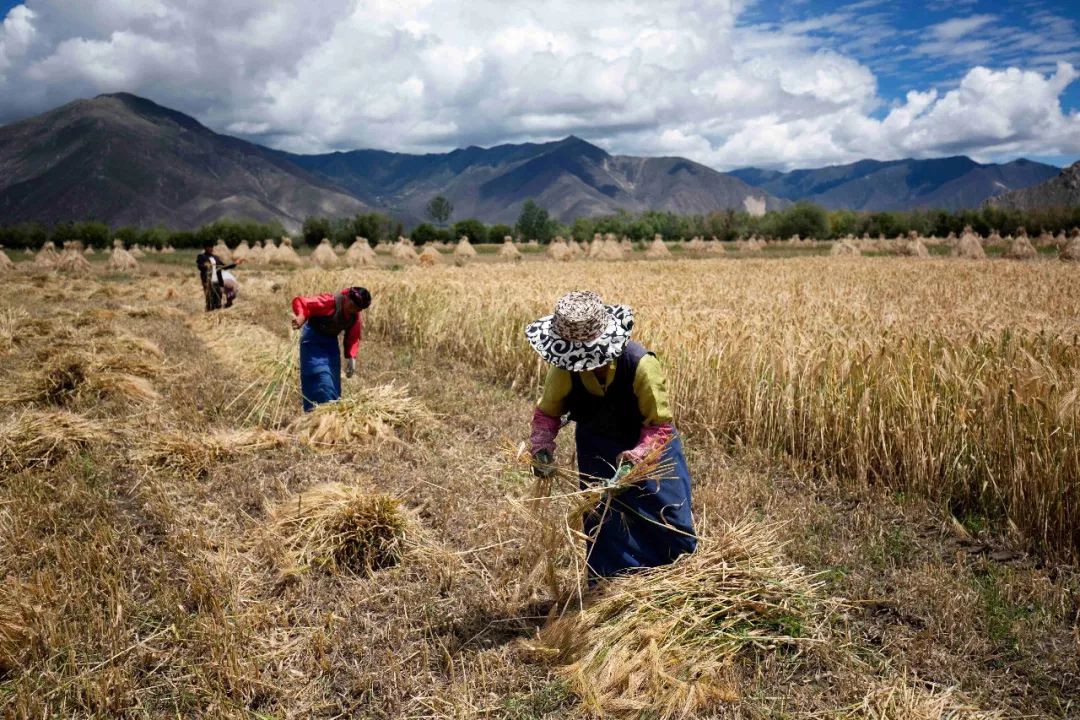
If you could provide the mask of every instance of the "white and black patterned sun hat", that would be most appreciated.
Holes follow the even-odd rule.
[[[560,298],[553,314],[541,318],[525,327],[526,338],[538,354],[546,361],[560,368],[574,372],[583,372],[603,366],[622,355],[629,341],[634,322],[633,311],[625,305],[605,305],[597,294],[589,291],[574,291]]]

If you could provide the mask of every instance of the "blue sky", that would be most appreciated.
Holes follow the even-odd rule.
[[[884,0],[791,0],[782,3],[747,0],[565,0],[432,0],[431,4],[362,2],[358,0],[227,0],[26,0],[25,4],[0,0],[0,124],[101,92],[132,91],[192,115],[216,130],[301,153],[371,146],[413,152],[580,135],[615,153],[687,156],[722,170],[752,164],[785,169],[841,163],[865,157],[883,159],[964,154],[989,162],[1023,156],[1064,165],[1080,159],[1080,2],[1060,0],[888,2]]]
[[[830,0],[798,0],[787,3],[754,3],[739,20],[748,24],[772,28],[799,28],[821,41],[822,45],[853,56],[873,70],[878,80],[878,91],[885,103],[900,102],[909,91],[934,87],[944,89],[955,87],[961,77],[974,65],[1003,69],[1012,67],[1049,72],[1061,58],[1080,68],[1080,2],[1041,0],[998,1],[982,0],[932,0],[928,2],[893,2],[886,0],[857,0],[853,2]],[[1067,113],[1080,110],[1080,81],[1074,81],[1061,96],[1062,109]],[[1049,158],[1060,164],[1076,157],[1071,155]],[[874,113],[879,117],[888,111],[885,104]]]

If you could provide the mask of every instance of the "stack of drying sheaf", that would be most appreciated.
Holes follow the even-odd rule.
[[[122,240],[115,239],[109,261],[107,265],[110,270],[121,271],[128,271],[135,270],[138,265],[137,260],[125,249]]]
[[[645,256],[648,258],[657,259],[670,257],[671,253],[667,246],[665,245],[661,234],[656,234],[652,242],[645,251]]]
[[[343,260],[346,266],[352,267],[375,266],[377,257],[367,238],[357,236],[345,254]]]
[[[394,260],[403,263],[414,263],[418,261],[418,256],[411,242],[403,236],[399,236],[397,243],[395,243],[392,249],[391,254]]]
[[[92,268],[89,262],[83,253],[83,246],[81,242],[77,241],[66,241],[63,246],[63,250],[56,259],[55,264],[56,270],[69,274],[81,275],[90,272]]]
[[[952,249],[951,254],[954,257],[970,259],[986,259],[986,254],[978,237],[974,232],[970,226],[966,226],[961,236]]]
[[[522,254],[514,244],[512,236],[504,236],[503,243],[499,250],[498,254],[500,258],[514,262],[522,261]]]
[[[324,238],[312,254],[310,259],[312,263],[322,269],[330,269],[336,267],[339,261],[337,256],[328,238]]]

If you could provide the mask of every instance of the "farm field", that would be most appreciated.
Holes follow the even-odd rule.
[[[190,254],[143,260],[136,271],[69,277],[23,268],[7,273],[0,295],[4,423],[0,431],[0,711],[6,717],[463,717],[529,718],[619,715],[773,718],[921,718],[1074,717],[1080,710],[1080,448],[1080,268],[1066,263],[883,258],[790,257],[513,264],[336,270],[238,270],[243,290],[236,307],[207,317]],[[708,675],[670,679],[679,660],[660,620],[621,679],[602,678],[551,631],[551,617],[578,609],[551,591],[575,585],[567,556],[537,545],[531,476],[516,460],[543,368],[523,340],[521,326],[549,310],[560,293],[585,287],[635,309],[638,336],[666,365],[695,483],[695,513],[704,545],[729,553],[750,584],[768,581],[782,616],[730,602],[739,622],[718,647],[724,658]],[[349,417],[301,418],[287,307],[292,295],[365,284],[374,293],[357,377],[344,382]],[[367,538],[340,552],[344,526],[374,518],[407,528],[387,562],[371,560]],[[340,524],[337,534],[312,536],[322,511]],[[537,572],[537,553],[554,559],[546,578]],[[570,463],[569,432],[562,433],[559,457]],[[679,707],[656,704],[681,692]]]

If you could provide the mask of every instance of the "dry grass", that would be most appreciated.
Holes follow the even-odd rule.
[[[403,561],[410,525],[398,499],[384,495],[371,495],[357,488],[335,483],[327,483],[310,488],[278,504],[270,514],[268,530],[270,536],[284,551],[289,563],[303,569],[316,568],[365,574],[396,565]]]
[[[137,459],[151,468],[166,469],[183,475],[196,476],[207,475],[214,466],[237,456],[259,453],[283,445],[288,438],[279,433],[260,430],[228,430],[204,435],[188,432],[170,432],[152,435],[138,451]]]
[[[288,432],[315,449],[339,449],[398,437],[399,432],[411,432],[430,424],[431,416],[423,405],[410,397],[406,388],[391,384],[382,386],[350,387],[341,400],[316,406],[312,411],[297,418],[289,425]]]
[[[103,424],[66,411],[46,411],[24,410],[11,417],[0,426],[0,467],[7,471],[14,471],[38,467],[48,467],[76,452],[95,444],[106,443],[113,436]]]
[[[735,663],[762,652],[794,651],[823,640],[824,613],[818,584],[801,568],[785,561],[774,529],[746,522],[726,528],[715,537],[703,538],[698,551],[667,566],[613,579],[580,612],[563,614],[543,629],[538,640],[587,707],[599,715],[640,715],[649,713],[663,720],[697,716],[738,700]]]
[[[823,714],[818,717],[836,720],[1004,720],[1005,714],[998,711],[985,711],[962,701],[951,687],[942,689],[921,687],[911,684],[910,678],[900,677],[879,684],[870,689],[859,704],[836,713]]]

